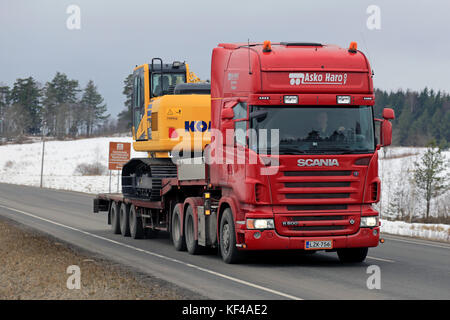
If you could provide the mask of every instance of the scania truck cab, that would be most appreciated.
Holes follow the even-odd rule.
[[[391,123],[387,120],[395,118],[392,108],[383,111],[384,120],[374,119],[374,97],[371,67],[365,55],[356,48],[355,42],[347,49],[331,45],[289,42],[273,43],[267,41],[262,44],[221,44],[213,50],[211,88],[212,112],[212,126],[226,135],[225,131],[234,130],[233,154],[243,154],[244,160],[210,165],[211,186],[221,189],[218,222],[227,210],[231,211],[235,227],[223,230],[224,224],[219,222],[219,237],[234,231],[236,238],[227,248],[225,239],[220,239],[222,255],[229,262],[238,257],[242,250],[277,249],[336,250],[342,261],[363,261],[367,254],[367,248],[377,246],[379,242],[379,212],[372,207],[380,198],[380,180],[378,176],[378,149],[389,144],[391,139]]]

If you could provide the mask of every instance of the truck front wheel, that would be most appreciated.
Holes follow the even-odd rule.
[[[366,257],[368,252],[368,248],[367,247],[365,248],[350,248],[338,249],[337,252],[339,258],[341,262],[350,263],[355,263],[362,262],[364,261]]]
[[[219,241],[220,253],[224,262],[230,264],[239,262],[242,257],[242,253],[237,250],[236,243],[236,239],[234,223],[232,212],[230,208],[225,209],[221,218],[220,225],[220,234]]]

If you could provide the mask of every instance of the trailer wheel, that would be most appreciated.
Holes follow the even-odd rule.
[[[177,251],[185,251],[186,249],[185,237],[181,235],[181,229],[180,206],[176,205],[172,214],[171,229],[171,235],[174,246]]]
[[[143,237],[144,233],[143,229],[142,218],[137,216],[136,206],[132,205],[131,205],[129,213],[129,219],[130,233],[132,238],[135,239],[140,239]]]
[[[114,201],[112,201],[110,210],[111,222],[111,227],[114,234],[119,234],[121,233],[120,228],[120,221],[118,204]]]
[[[120,230],[122,235],[126,237],[130,236],[129,216],[129,208],[130,206],[124,203],[123,202],[120,208]]]
[[[223,260],[225,263],[229,263],[231,264],[239,262],[242,258],[242,253],[237,250],[236,243],[236,238],[233,217],[231,209],[227,207],[223,213],[220,224],[219,237],[219,250]]]
[[[195,255],[200,253],[202,248],[198,245],[198,240],[195,240],[195,221],[192,206],[189,205],[186,211],[185,224],[184,232],[185,236],[186,244],[187,249],[190,254]]]
[[[368,248],[367,247],[365,248],[352,248],[338,249],[337,252],[339,258],[341,262],[348,263],[355,263],[362,262],[364,261],[366,257],[368,252]]]

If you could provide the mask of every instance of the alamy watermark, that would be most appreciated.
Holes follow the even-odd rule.
[[[66,25],[67,29],[72,30],[80,30],[81,28],[81,10],[79,6],[77,5],[71,4],[73,5],[69,5],[66,9],[66,14],[70,14],[69,15],[66,21]]]
[[[249,165],[264,164],[260,171],[261,175],[274,175],[278,172],[279,166],[278,155],[279,157],[279,129],[262,129],[258,130],[252,129],[226,129],[224,135],[221,130],[211,129],[207,132],[194,132],[192,140],[191,133],[178,129],[176,138],[171,138],[179,142],[171,150],[172,161],[175,163],[180,160],[185,164],[192,164],[205,163],[209,165],[220,164],[251,164]],[[205,141],[212,141],[204,151],[202,147]]]
[[[66,285],[67,289],[72,290],[77,289],[81,289],[81,271],[79,266],[77,265],[71,265],[67,267],[66,273],[70,275],[67,280]]]
[[[381,28],[381,10],[379,6],[375,5],[369,5],[366,10],[366,13],[369,15],[366,21],[366,25],[369,30],[380,30]]]
[[[367,268],[366,273],[370,275],[366,282],[367,288],[370,290],[376,289],[380,290],[381,288],[381,270],[379,266],[375,265],[371,265]]]

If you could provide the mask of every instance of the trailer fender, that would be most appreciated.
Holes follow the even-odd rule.
[[[188,207],[188,206],[192,206],[193,210],[194,220],[194,239],[198,241],[198,218],[197,207],[202,205],[205,203],[204,202],[203,198],[199,197],[190,197],[185,200],[185,201],[183,205],[182,215],[182,224],[181,229],[182,227],[181,235],[184,235],[184,227],[186,211]]]

